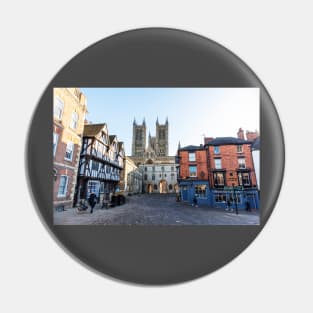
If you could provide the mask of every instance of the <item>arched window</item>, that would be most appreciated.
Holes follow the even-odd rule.
[[[72,113],[71,128],[73,129],[77,129],[78,119],[78,114],[75,112]]]

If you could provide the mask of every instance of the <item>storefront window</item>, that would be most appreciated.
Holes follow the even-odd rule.
[[[206,198],[206,187],[208,186],[204,185],[195,185],[195,195],[200,198]]]
[[[226,193],[215,193],[215,202],[219,203],[224,202],[226,202]]]

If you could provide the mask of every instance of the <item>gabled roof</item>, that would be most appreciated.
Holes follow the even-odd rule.
[[[218,137],[208,142],[206,145],[214,146],[218,145],[222,145],[239,144],[249,144],[253,142],[247,140],[234,137]]]
[[[121,151],[122,147],[123,149],[124,142],[118,142],[118,151]]]
[[[109,135],[109,143],[112,144],[112,143],[116,137],[116,135]]]
[[[104,123],[100,124],[88,124],[84,125],[84,129],[83,134],[84,137],[93,137],[99,134],[104,127],[106,127],[106,124]]]

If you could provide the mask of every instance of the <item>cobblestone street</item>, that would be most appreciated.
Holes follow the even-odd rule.
[[[233,212],[227,212],[222,209],[216,209],[204,207],[193,207],[186,203],[176,202],[174,194],[144,194],[143,195],[127,196],[126,204],[108,209],[103,209],[96,207],[92,215],[89,209],[82,213],[77,213],[76,209],[71,209],[61,212],[54,212],[54,224],[57,225],[122,225],[255,225],[259,224],[259,216],[258,212],[248,212],[240,210],[238,216]]]

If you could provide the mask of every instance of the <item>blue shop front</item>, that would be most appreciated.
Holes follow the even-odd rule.
[[[243,188],[241,185],[236,187],[225,187],[222,189],[211,189],[211,206],[216,208],[220,208],[224,209],[229,208],[247,209],[248,206],[252,209],[259,209],[260,205],[259,192],[256,188]]]
[[[210,191],[208,181],[202,180],[195,180],[193,181],[185,180],[179,182],[181,197],[181,201],[184,202],[193,203],[193,200],[196,195],[197,201],[198,205],[208,205],[211,203],[209,202],[210,196]]]
[[[236,207],[239,209],[246,209],[248,205],[252,209],[259,209],[260,205],[259,192],[256,188],[244,188],[240,186],[236,187],[225,187],[221,189],[210,189],[208,181],[203,180],[199,180],[195,181],[184,180],[179,182],[181,199],[182,202],[186,202],[192,204],[195,196],[196,196],[198,205],[204,205],[208,207],[226,209],[227,207],[235,209]]]

